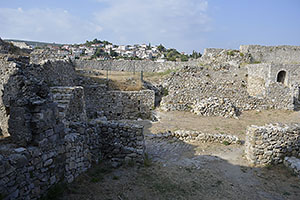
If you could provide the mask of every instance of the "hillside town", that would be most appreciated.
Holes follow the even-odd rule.
[[[35,54],[51,54],[51,57],[60,58],[80,59],[89,60],[93,59],[98,60],[122,59],[127,60],[152,60],[157,62],[174,61],[188,61],[190,58],[195,59],[201,57],[201,54],[194,51],[189,55],[184,52],[179,52],[175,49],[172,48],[168,49],[161,44],[159,45],[144,44],[126,45],[116,45],[104,40],[102,41],[94,38],[94,40],[86,42],[82,44],[43,44],[44,45],[33,43],[10,41],[15,45],[21,48],[28,48],[33,49]]]

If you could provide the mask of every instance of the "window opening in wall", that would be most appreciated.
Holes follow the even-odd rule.
[[[286,75],[286,71],[280,71],[277,76],[277,82],[279,82],[283,84],[285,83]]]

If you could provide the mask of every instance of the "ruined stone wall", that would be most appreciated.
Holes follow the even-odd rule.
[[[294,110],[299,103],[299,93],[300,71],[300,65],[292,64],[276,64],[264,63],[262,64],[253,64],[247,65],[248,69],[248,81],[247,90],[250,95],[263,98],[270,102],[271,107],[278,109],[287,109]],[[278,74],[283,71],[286,73],[284,83],[277,82]]]
[[[145,119],[149,119],[151,116],[151,111],[154,107],[155,94],[153,90],[129,91],[107,91],[101,86],[90,86],[85,88],[85,96],[87,104],[86,103],[87,114],[89,118],[92,118],[104,116],[109,120],[134,119],[142,118]]]
[[[138,164],[143,164],[144,153],[145,151],[145,147],[143,131],[143,127],[138,125],[122,123],[115,121],[102,121],[98,119],[90,121],[89,125],[93,130],[99,134],[100,142],[100,151],[104,159],[109,159],[114,166],[118,166],[122,164],[122,163],[135,162]]]
[[[245,54],[237,50],[227,49],[207,48],[205,50],[204,48],[204,53],[201,58],[198,59],[198,62],[203,66],[208,65],[212,67],[216,70],[228,69],[230,66],[233,67],[238,67],[243,64],[251,62],[251,58],[250,54],[245,53]]]
[[[257,165],[262,165],[275,164],[282,163],[285,156],[291,156],[300,157],[300,128],[299,124],[287,125],[279,124],[271,125],[259,126],[255,126],[253,125],[248,127],[246,133],[245,147],[246,157],[252,164]]]
[[[161,105],[161,109],[168,111],[180,110],[187,111],[195,111],[200,114],[206,115],[229,116],[235,116],[239,111],[257,109],[263,109],[271,107],[271,102],[265,101],[265,99],[248,96],[247,87],[247,70],[244,66],[239,68],[231,67],[228,69],[218,70],[208,67],[196,68],[188,67],[170,75],[163,84],[168,92],[168,95],[162,98]],[[219,100],[214,103],[207,103],[209,98]],[[203,103],[211,107],[202,107]],[[203,100],[206,102],[200,102]]]
[[[157,72],[176,69],[181,68],[185,66],[195,66],[199,63],[198,62],[197,60],[193,61],[183,62],[175,62],[167,61],[162,63],[158,62],[143,60],[133,60],[135,61],[127,60],[108,60],[104,61],[90,60],[74,60],[74,65],[75,63],[76,68],[83,69],[87,68],[94,69],[102,70],[123,71],[127,71],[131,72],[135,71],[138,72],[142,71],[147,72]]]
[[[247,65],[248,69],[248,79],[247,90],[249,94],[249,95],[254,96],[262,97],[265,96],[266,92],[266,86],[267,78],[269,74],[269,65],[267,64],[254,64],[250,65]]]
[[[7,56],[0,59],[0,74],[1,78],[0,83],[0,92],[1,96],[0,103],[0,127],[3,135],[8,136],[10,132],[18,132],[23,131],[25,135],[30,135],[30,122],[31,114],[28,110],[33,104],[40,104],[39,100],[45,101],[47,98],[49,86],[58,85],[66,86],[67,85],[74,85],[76,75],[74,66],[70,63],[63,61],[52,61],[54,62],[46,61],[40,65],[34,64],[29,64],[29,59],[24,59],[21,57],[11,57]],[[18,130],[19,125],[17,124],[27,124],[25,129]],[[10,130],[8,130],[8,123],[11,123]]]
[[[242,144],[241,140],[236,136],[222,133],[218,134],[210,133],[205,133],[197,131],[187,130],[177,130],[173,132],[169,131],[163,133],[155,134],[147,134],[146,137],[150,139],[176,139],[187,142],[193,141],[197,141],[205,143],[213,143],[232,144]]]
[[[82,87],[51,87],[50,81],[56,84],[68,85],[73,83],[73,77],[57,74],[51,69],[52,63],[42,65],[19,63],[8,65],[4,61],[7,72],[11,72],[9,67],[16,67],[12,74],[7,74],[8,78],[4,80],[3,87],[2,102],[8,102],[4,105],[9,111],[8,120],[8,130],[11,136],[0,140],[0,196],[4,199],[37,199],[46,193],[49,188],[62,181],[72,182],[77,176],[88,169],[92,163],[104,158],[109,159],[117,165],[125,161],[142,163],[144,154],[143,128],[132,125],[121,124],[114,122],[107,122],[95,121],[88,123],[85,116],[85,105]],[[49,76],[44,79],[42,74]],[[61,67],[65,65],[56,65]]]
[[[118,166],[125,162],[135,162],[139,164],[143,163],[144,151],[144,143],[143,128],[139,126],[123,124],[115,122],[109,122],[93,121],[88,124],[82,123],[70,123],[69,128],[58,127],[44,131],[40,136],[41,139],[37,145],[19,146],[10,142],[5,144],[3,140],[0,147],[0,193],[2,198],[11,200],[18,199],[35,199],[39,198],[46,193],[49,188],[62,181],[71,182],[80,174],[84,172],[91,167],[91,164],[105,158],[110,160],[114,166]]]
[[[0,84],[0,95],[1,97],[5,97],[3,93],[4,91],[4,86],[7,87],[9,87],[13,90],[14,86],[15,85],[11,84],[8,86],[7,83],[11,76],[17,72],[18,71],[16,63],[6,61],[5,59],[0,59],[0,77],[1,75]],[[0,98],[0,135],[6,136],[10,135],[8,133],[8,126],[9,112],[7,109],[9,98],[10,97],[6,96],[8,98]],[[15,95],[13,94],[17,91],[11,91],[11,95]]]
[[[271,46],[251,45],[241,45],[240,48],[240,52],[244,53],[245,54],[251,54],[252,60],[253,62],[272,63],[282,63],[299,64],[300,62],[300,46],[290,46],[286,45],[278,46]]]

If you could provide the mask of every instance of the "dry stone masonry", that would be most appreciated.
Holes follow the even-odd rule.
[[[87,104],[87,111],[90,118],[101,117],[105,116],[108,120],[135,119],[141,118],[144,119],[151,119],[151,111],[154,107],[154,102],[155,94],[153,90],[129,91],[103,91],[103,89],[95,87],[90,87],[85,90],[86,97],[89,104]]]
[[[235,117],[235,119],[238,115],[238,109],[232,104],[228,98],[221,99],[219,98],[210,97],[201,100],[193,105],[193,107],[192,112],[198,115],[205,116],[221,116],[226,118],[231,117]]]
[[[236,136],[231,135],[227,134],[221,134],[203,133],[198,131],[184,130],[178,130],[173,132],[169,131],[163,133],[147,135],[148,139],[160,139],[175,138],[179,140],[186,141],[199,141],[205,143],[210,142],[208,143],[213,143],[232,144],[242,144],[242,141]]]
[[[253,125],[247,128],[246,134],[245,147],[246,156],[250,163],[257,165],[263,165],[283,163],[285,156],[291,156],[300,157],[300,124],[284,125],[277,124],[275,125],[270,124],[271,125],[259,126],[255,126]]]
[[[99,119],[87,120],[84,87],[76,86],[77,77],[73,64],[67,61],[46,61],[39,64],[29,63],[29,59],[5,56],[0,61],[2,78],[0,85],[2,89],[1,108],[1,125],[2,133],[7,133],[6,137],[0,141],[0,193],[2,199],[39,199],[50,188],[59,182],[71,182],[78,176],[100,160],[107,159],[117,166],[125,162],[143,163],[144,147],[143,127],[115,122],[103,121]]]
[[[176,69],[181,68],[184,66],[193,66],[197,65],[197,61],[179,62],[174,62],[168,61],[160,63],[161,62],[157,62],[145,60],[108,60],[103,61],[93,60],[76,60],[74,61],[76,68],[81,69],[88,69],[107,70],[116,71],[141,72],[139,71],[148,72],[162,72],[168,70],[172,70]]]

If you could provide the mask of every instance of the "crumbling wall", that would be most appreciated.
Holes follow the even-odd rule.
[[[247,91],[247,67],[242,67],[238,68],[232,67],[228,69],[218,70],[207,67],[200,67],[196,68],[192,67],[187,67],[179,71],[170,75],[162,84],[168,92],[168,95],[162,98],[161,107],[163,110],[170,111],[178,110],[185,111],[192,111],[201,100],[210,98],[225,99],[230,99],[232,106],[236,108],[240,111],[258,109],[270,108],[270,103],[264,99],[250,96]],[[217,103],[214,110],[222,116],[222,112],[219,112],[222,106]],[[210,109],[209,113],[213,113],[214,111]],[[229,108],[227,105],[223,108]],[[230,113],[230,110],[226,115]]]
[[[248,80],[247,89],[248,93],[252,96],[264,98],[269,103],[271,108],[280,109],[284,109],[295,110],[299,102],[299,86],[298,88],[300,77],[300,65],[296,64],[277,64],[263,63],[261,64],[253,64],[247,65],[248,69]],[[278,77],[280,72],[285,72],[284,82],[278,82]]]
[[[254,64],[250,65],[247,65],[248,69],[248,77],[247,92],[250,94],[248,95],[262,97],[265,95],[266,91],[266,86],[267,78],[269,74],[269,65],[267,64]]]
[[[31,140],[31,119],[34,114],[32,111],[34,106],[50,103],[48,102],[49,86],[56,85],[74,85],[76,75],[74,66],[72,64],[65,61],[52,61],[54,62],[46,61],[40,65],[28,63],[29,59],[24,59],[21,57],[10,57],[8,56],[0,59],[1,70],[0,68],[0,74],[2,78],[0,82],[0,91],[1,97],[0,104],[1,110],[0,108],[1,121],[0,125],[3,135],[8,136],[9,134],[17,140],[20,140],[20,143]],[[23,132],[19,137],[19,135],[22,131]]]
[[[88,87],[85,87],[85,96],[86,100],[87,114],[89,118],[92,118],[104,116],[109,120],[134,119],[143,118],[149,119],[151,116],[151,111],[154,107],[154,103],[155,95],[154,91],[150,90],[132,91],[107,91],[101,86],[98,87],[92,86]]]
[[[291,156],[300,157],[300,125],[298,124],[289,125],[279,124],[271,125],[259,126],[254,126],[254,125],[247,127],[245,145],[245,149],[246,157],[252,164],[257,165],[262,165],[275,164],[282,163],[285,156]]]
[[[208,65],[212,67],[217,70],[227,69],[230,67],[238,67],[242,64],[249,63],[251,62],[251,56],[247,53],[243,53],[237,50],[229,49],[209,48],[205,48],[202,57],[198,60],[201,66],[202,65]]]
[[[16,94],[17,91],[14,90],[15,84],[7,85],[7,83],[11,76],[17,72],[18,71],[17,64],[12,62],[9,62],[3,59],[0,59],[0,77],[1,75],[0,84],[0,98],[1,96],[0,100],[0,135],[6,136],[10,135],[8,133],[8,124],[9,114],[9,110],[7,109],[9,104],[9,99],[10,97],[6,95],[4,97],[4,85],[6,85],[6,87],[10,87],[11,92],[10,93],[12,96]]]
[[[253,62],[272,63],[282,63],[299,64],[300,62],[300,46],[290,46],[286,45],[278,46],[271,46],[251,45],[241,45],[240,48],[240,52],[244,53],[245,54],[250,54]]]
[[[197,60],[185,62],[173,62],[169,61],[163,62],[157,62],[145,60],[107,60],[103,61],[93,60],[74,60],[74,65],[75,63],[76,68],[83,69],[87,68],[92,69],[102,70],[123,71],[133,72],[134,71],[138,72],[142,71],[147,72],[157,72],[176,69],[191,65],[191,66],[195,66],[199,63],[198,62]]]
[[[75,77],[56,74],[51,68],[53,64],[40,65],[20,63],[12,64],[7,66],[12,68],[14,73],[8,74],[3,84],[2,101],[5,108],[9,110],[8,121],[8,131],[11,136],[0,140],[0,197],[6,199],[37,199],[46,193],[49,188],[62,181],[72,182],[77,176],[88,169],[92,163],[104,158],[110,159],[116,166],[125,161],[142,163],[144,154],[144,147],[143,128],[135,126],[110,122],[95,121],[88,123],[85,112],[84,91],[82,87],[51,87],[50,81],[56,84],[68,85],[73,83]],[[61,100],[67,100],[64,110],[59,107]],[[50,77],[43,79],[45,74]],[[63,111],[65,115],[59,115]],[[68,66],[73,64],[64,63]]]

